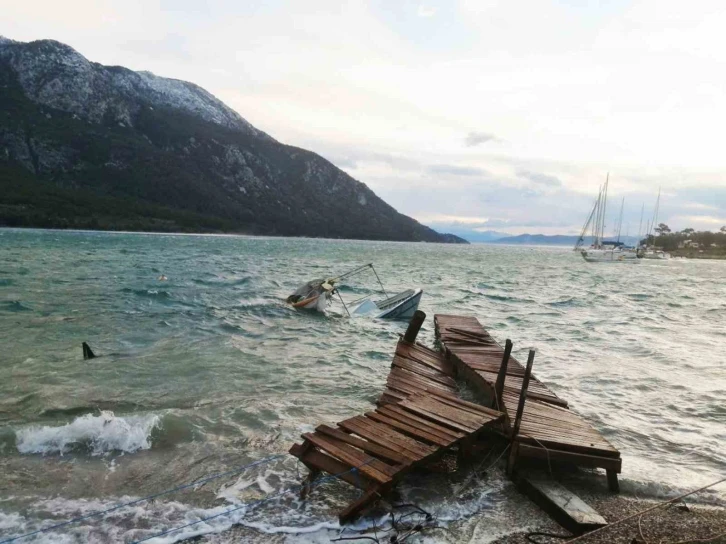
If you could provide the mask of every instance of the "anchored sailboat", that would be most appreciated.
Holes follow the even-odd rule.
[[[605,223],[609,177],[608,173],[605,183],[601,186],[597,199],[576,243],[574,250],[578,251],[587,262],[637,262],[637,252],[632,248],[626,247],[624,243],[619,241],[622,224],[622,219],[624,200],[621,208],[617,241],[608,241],[604,239]],[[584,248],[584,238],[590,231],[594,242],[589,248]]]
[[[645,259],[660,260],[671,260],[671,254],[655,247],[655,229],[658,224],[659,207],[660,203],[661,190],[659,190],[654,211],[653,221],[646,235],[646,242],[645,247],[642,247],[639,253],[640,257]],[[653,247],[648,247],[648,241],[651,235],[651,231],[653,234]]]

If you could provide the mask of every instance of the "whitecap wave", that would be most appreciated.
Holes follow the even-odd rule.
[[[94,455],[117,451],[130,453],[151,448],[151,432],[160,426],[160,417],[156,415],[146,415],[118,417],[109,411],[102,411],[100,415],[86,414],[63,426],[30,426],[16,431],[16,447],[20,453],[63,454],[78,448],[84,448]]]

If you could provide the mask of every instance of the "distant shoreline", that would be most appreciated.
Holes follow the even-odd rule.
[[[85,233],[102,234],[126,234],[149,235],[178,236],[198,236],[228,238],[232,237],[262,239],[290,239],[313,240],[323,240],[343,242],[349,241],[362,242],[409,243],[419,243],[448,246],[462,246],[471,245],[471,243],[466,244],[450,242],[434,242],[411,240],[391,240],[344,238],[334,238],[299,236],[291,236],[259,234],[220,232],[167,231],[151,231],[88,229],[54,228],[0,225],[0,233],[4,231],[26,231],[49,232]]]

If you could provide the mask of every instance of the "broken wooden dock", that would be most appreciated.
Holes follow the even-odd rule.
[[[602,468],[606,470],[609,488],[618,492],[617,474],[621,472],[622,463],[619,451],[585,420],[568,408],[568,403],[559,397],[531,374],[534,352],[530,352],[530,360],[525,368],[511,356],[511,342],[502,348],[474,317],[446,315],[435,315],[436,336],[448,358],[462,375],[490,399],[492,405],[505,413],[505,432],[512,441],[508,471],[513,474],[518,462],[525,458],[534,458],[592,468]]]
[[[503,420],[504,416],[501,412],[457,398],[452,366],[442,354],[416,343],[415,338],[426,314],[419,312],[410,325],[405,336],[397,344],[386,386],[375,410],[339,422],[335,428],[327,425],[319,425],[313,433],[302,434],[303,442],[292,446],[290,453],[298,458],[309,469],[308,482],[312,482],[320,472],[339,475],[341,479],[363,491],[361,496],[339,513],[341,523],[354,519],[391,489],[411,470],[436,461],[445,452],[458,447],[459,454],[465,456],[470,453],[473,442],[479,434]],[[307,494],[307,488],[303,488],[303,495]]]
[[[426,315],[418,311],[404,336],[397,343],[385,389],[378,400],[376,409],[340,422],[335,426],[319,425],[313,433],[302,434],[303,442],[292,446],[290,453],[299,458],[310,472],[302,493],[306,495],[318,474],[327,472],[363,491],[359,498],[339,512],[341,523],[354,519],[387,493],[410,471],[436,462],[442,454],[456,448],[461,457],[471,456],[475,442],[486,430],[502,434],[511,442],[507,471],[520,488],[564,526],[576,534],[602,525],[606,520],[552,478],[551,466],[555,463],[606,469],[610,489],[618,490],[617,475],[621,469],[620,452],[580,416],[570,410],[567,402],[532,375],[535,351],[531,350],[525,367],[511,355],[512,344],[508,339],[503,349],[474,317],[435,315],[436,336],[442,351],[434,351],[414,341]],[[465,401],[459,395],[456,377],[464,378],[487,398],[484,404]],[[521,470],[525,459],[544,459],[550,469],[544,476]]]

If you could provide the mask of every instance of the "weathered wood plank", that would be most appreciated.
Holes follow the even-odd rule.
[[[385,483],[390,481],[392,475],[397,471],[391,467],[351,447],[344,443],[331,438],[326,438],[321,435],[314,433],[306,433],[301,436],[314,445],[343,462],[347,463],[352,467],[359,467],[358,470],[380,483]]]
[[[384,447],[377,444],[366,441],[326,425],[321,425],[316,428],[316,431],[347,443],[361,450],[366,453],[370,454],[397,464],[405,465],[409,463],[409,459],[397,452]]]
[[[365,416],[373,420],[386,425],[396,430],[419,440],[431,443],[435,445],[446,447],[452,443],[452,440],[441,437],[414,426],[410,425],[376,412],[367,412]]]
[[[378,409],[378,412],[392,418],[427,430],[433,434],[437,434],[443,438],[458,439],[466,435],[461,432],[450,429],[450,428],[437,425],[431,421],[420,417],[407,411],[398,405],[389,405]]]
[[[554,480],[541,475],[525,475],[518,478],[517,486],[557,522],[572,533],[579,534],[607,525],[607,521],[597,512],[576,495]]]

